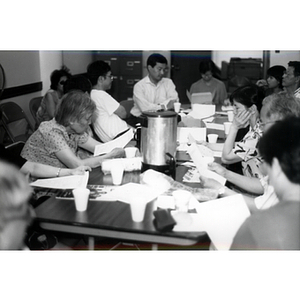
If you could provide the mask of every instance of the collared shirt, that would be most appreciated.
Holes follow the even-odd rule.
[[[178,96],[178,92],[177,94],[176,88],[172,80],[168,78],[163,78],[159,81],[157,85],[153,84],[148,75],[141,80],[135,84],[133,91],[133,95],[134,105],[131,110],[131,114],[137,117],[141,115],[143,111],[152,110],[158,111],[157,110],[161,109],[160,104],[167,105],[170,100],[174,100],[179,101]]]

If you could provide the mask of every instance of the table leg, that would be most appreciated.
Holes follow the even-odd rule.
[[[152,244],[152,250],[158,250],[158,244]]]
[[[94,237],[88,237],[88,249],[90,250],[94,250],[94,248],[95,242]]]

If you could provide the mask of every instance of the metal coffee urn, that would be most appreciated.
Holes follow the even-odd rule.
[[[177,130],[177,114],[172,111],[145,111],[141,117],[140,149],[142,156],[142,173],[148,169],[152,169],[166,174],[175,179],[176,171],[176,162],[175,158],[176,152]]]

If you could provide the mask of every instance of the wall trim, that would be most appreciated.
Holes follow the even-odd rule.
[[[43,86],[41,81],[39,82],[37,82],[29,84],[13,87],[4,89],[0,99],[0,101],[6,99],[24,95],[36,92],[41,91]]]

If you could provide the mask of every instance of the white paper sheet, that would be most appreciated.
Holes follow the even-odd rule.
[[[220,175],[212,171],[208,170],[207,166],[208,160],[204,158],[200,151],[195,143],[188,147],[188,152],[193,161],[196,166],[198,170],[201,175],[206,177],[215,179],[223,185],[225,185],[226,179]]]
[[[201,119],[212,116],[215,114],[215,105],[197,104],[192,104],[192,112],[191,112],[187,115],[197,119]]]
[[[106,197],[109,198],[121,201],[126,203],[130,203],[130,199],[138,197],[143,198],[147,203],[158,197],[159,193],[157,189],[149,187],[148,185],[133,183],[128,183],[116,188],[111,192],[107,193]]]
[[[203,121],[205,124],[206,128],[211,129],[221,130],[224,131],[224,125],[222,124],[214,123],[206,122],[204,119]]]
[[[85,172],[85,174],[83,175],[75,175],[60,177],[45,179],[40,179],[33,182],[30,185],[34,187],[39,187],[55,189],[73,189],[79,187],[84,187],[84,189],[87,185],[88,180],[89,176],[89,172]]]
[[[196,208],[198,214],[189,214],[192,221],[190,224],[179,223],[174,227],[173,231],[206,231],[217,250],[229,250],[235,235],[240,227],[246,219],[250,216],[250,212],[242,195],[240,194],[209,201],[198,204]]]
[[[190,133],[196,141],[205,141],[206,139],[206,128],[186,127],[178,127],[177,130],[177,140],[180,144],[184,144],[189,142],[188,137]]]
[[[118,148],[124,148],[129,142],[133,138],[134,134],[132,129],[130,129],[125,133],[123,134],[119,137],[113,140],[106,143],[101,144],[96,146],[94,152],[94,156],[98,156],[99,155],[108,153],[112,151],[113,149]]]

